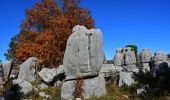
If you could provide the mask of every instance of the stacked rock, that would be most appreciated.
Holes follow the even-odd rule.
[[[163,51],[158,51],[154,54],[153,58],[154,64],[154,68],[153,66],[152,71],[153,69],[152,74],[157,75],[155,74],[160,75],[166,74],[166,73],[168,70],[168,62],[169,64],[168,60],[167,53]]]
[[[142,70],[145,74],[145,72],[150,72],[150,68],[149,63],[150,62],[152,57],[152,53],[151,53],[150,49],[146,48],[144,49],[143,49],[141,53],[139,55],[139,61],[141,62]]]
[[[118,48],[116,51],[116,53],[114,57],[114,65],[117,66],[121,66],[122,65],[123,55],[123,49],[122,48]]]
[[[66,74],[66,78],[65,81],[62,86],[61,94],[61,98],[65,100],[71,99],[75,98],[75,81],[79,77],[81,77],[82,78],[84,82],[83,89],[83,96],[85,100],[91,96],[102,96],[106,94],[106,92],[105,81],[103,77],[99,76],[99,72],[103,64],[104,60],[104,55],[102,45],[102,34],[100,30],[92,29],[89,30],[82,26],[80,26],[78,25],[73,28],[73,33],[69,38],[67,42],[66,51],[65,51],[63,64],[66,69],[65,74]]]
[[[131,47],[128,47],[124,48],[122,53],[123,57],[122,62],[123,69],[119,74],[119,86],[121,86],[125,85],[129,86],[134,83],[135,83],[135,77],[134,72],[138,71],[136,68],[136,57],[134,51]]]
[[[136,67],[136,57],[134,51],[131,47],[126,47],[125,50],[127,51],[124,51],[124,61],[123,59],[124,69],[127,71],[133,71]]]

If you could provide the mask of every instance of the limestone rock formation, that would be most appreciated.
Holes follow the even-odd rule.
[[[124,85],[129,86],[133,84],[134,82],[135,84],[135,80],[134,75],[132,72],[120,72],[119,79],[119,87],[123,86]]]
[[[120,66],[115,66],[112,64],[103,64],[103,65],[100,71],[100,76],[106,77],[110,77],[110,74],[115,72],[116,74],[116,72],[119,73],[123,68]]]
[[[118,48],[116,51],[116,53],[114,57],[114,65],[117,66],[121,66],[122,65],[123,55],[123,49],[122,48]]]
[[[27,94],[33,90],[33,88],[32,84],[27,81],[24,81],[20,79],[15,79],[17,80],[13,80],[13,84],[15,85],[17,90],[16,89],[17,94],[23,96]]]
[[[84,89],[83,94],[84,99],[88,99],[90,97],[95,96],[99,97],[105,95],[107,93],[105,85],[105,80],[102,76],[98,76],[98,77],[86,79],[84,81],[83,91]],[[75,81],[73,80],[71,81],[67,81],[62,85],[61,96],[62,99],[65,100],[73,99],[74,97],[75,85]]]
[[[20,65],[20,69],[19,73],[18,78],[24,80],[22,81],[27,81],[31,82],[35,80],[35,68],[37,60],[37,58],[33,57],[29,57],[31,58],[28,58],[25,62]]]
[[[132,48],[128,47],[127,46],[126,51],[124,54],[124,59],[125,63],[124,61],[125,65],[132,65],[136,63],[136,59],[134,51],[133,52]]]
[[[150,68],[149,63],[150,62],[152,58],[152,54],[150,50],[151,49],[146,48],[144,49],[143,49],[141,53],[139,55],[139,61],[141,62],[142,68],[143,73],[148,72],[150,72]]]
[[[69,38],[67,42],[66,50],[64,55],[64,59],[63,63],[65,68],[66,66],[66,71],[65,73],[67,77],[65,78],[68,79],[74,78],[77,76],[85,77],[89,76],[93,76],[98,75],[98,73],[100,70],[104,61],[104,56],[102,44],[102,35],[101,31],[97,29],[93,29],[89,30],[82,26],[81,26],[78,25],[73,28],[73,33]]]
[[[49,83],[53,81],[56,77],[62,74],[64,74],[65,70],[65,67],[61,65],[59,67],[51,69],[47,68],[43,68],[39,73],[38,71],[38,74],[43,81],[48,84]]]
[[[154,58],[153,56],[155,62],[160,61],[167,61],[167,53],[163,51],[158,51],[154,54]]]
[[[139,60],[143,63],[149,63],[150,62],[152,57],[152,53],[151,53],[150,49],[146,48],[144,49],[143,49],[141,53],[139,55]]]
[[[106,94],[106,90],[104,77],[98,76],[100,70],[103,65],[104,61],[104,56],[102,44],[102,34],[100,30],[96,29],[92,29],[88,30],[83,26],[81,26],[78,25],[73,28],[73,33],[69,38],[67,42],[66,51],[65,51],[63,64],[66,70],[65,72],[66,76],[65,82],[63,83],[61,93],[61,98],[65,100],[71,99],[75,98],[75,80],[77,77],[81,77],[82,78],[84,82],[83,89],[83,97],[86,99],[92,96],[102,96]]]

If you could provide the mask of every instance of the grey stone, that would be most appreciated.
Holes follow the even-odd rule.
[[[44,84],[46,83],[42,83],[38,86],[40,90],[43,90],[48,88],[48,85]]]
[[[152,53],[151,53],[150,49],[146,48],[144,49],[143,49],[141,53],[139,55],[139,60],[143,63],[149,63],[150,62],[152,57]]]
[[[76,98],[76,100],[83,100],[80,98]]]
[[[154,55],[153,59],[154,59],[155,62],[160,61],[167,61],[168,57],[167,59],[167,53],[163,51],[157,51]]]
[[[125,65],[132,65],[136,63],[136,59],[134,51],[130,48],[132,47],[128,47],[127,46],[126,51],[124,54],[124,61]]]
[[[142,69],[144,73],[149,72],[150,72],[150,68],[149,63],[142,63]]]
[[[108,92],[106,92],[105,81],[103,77],[99,76],[98,77],[87,79],[84,80],[84,84],[83,89],[84,90],[83,93],[84,99],[87,99],[92,96],[96,96],[99,97],[104,95]],[[67,82],[63,83],[61,93],[61,98],[65,100],[72,99],[74,98],[75,85],[75,81],[73,80],[71,81],[65,81]]]
[[[11,61],[9,61],[7,62],[2,65],[3,67],[3,77],[7,82],[8,78],[10,78],[10,76],[13,66],[13,62]]]
[[[120,66],[115,66],[112,64],[103,64],[103,65],[100,71],[100,76],[106,77],[110,77],[110,73],[113,72],[120,72],[123,68]]]
[[[19,79],[23,79],[22,80],[31,82],[35,80],[35,68],[37,60],[37,58],[33,57],[29,57],[31,58],[28,58],[25,62],[20,65],[20,69],[18,77]]]
[[[119,77],[119,87],[123,86],[124,85],[129,86],[133,84],[134,82],[135,84],[135,80],[133,72],[120,72]]]
[[[23,80],[19,79],[15,79],[11,82],[13,82],[13,85],[15,85],[23,82]]]
[[[130,65],[123,66],[123,70],[130,72],[134,72],[132,71],[136,70],[136,65],[134,64]]]
[[[18,83],[17,88],[17,93],[19,93],[21,95],[25,95],[32,91],[33,89],[33,88],[32,84],[27,81],[22,81],[24,82]]]
[[[44,97],[47,95],[43,92],[39,92],[39,96]]]
[[[39,72],[38,73],[38,74],[43,81],[47,83],[49,83],[53,81],[54,79],[55,78],[60,75],[65,73],[65,67],[62,65],[58,66],[60,67],[50,69],[48,68],[44,68]]]
[[[143,93],[147,93],[148,91],[149,89],[150,91],[150,88],[148,84],[145,85],[141,88],[137,89],[137,93],[138,95]]]
[[[122,54],[123,50],[122,48],[118,48],[116,51],[116,53],[114,57],[114,65],[117,66],[121,66],[122,64],[123,56],[123,52]]]
[[[38,74],[43,81],[47,83],[50,83],[52,80],[53,82],[53,80],[57,75],[57,70],[55,68],[51,69],[47,68],[43,68],[39,73],[38,71]]]
[[[76,76],[85,76],[98,75],[98,73],[100,70],[104,61],[104,55],[102,45],[102,34],[100,30],[93,29],[89,30],[82,26],[81,26],[78,25],[73,28],[73,33],[69,38],[67,42],[66,51],[65,51],[63,64],[66,68],[66,72],[65,73],[67,77],[65,78],[67,79],[72,78],[76,78]]]

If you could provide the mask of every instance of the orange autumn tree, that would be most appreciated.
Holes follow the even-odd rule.
[[[71,34],[72,32],[72,28],[76,25],[83,25],[87,27],[88,28],[94,28],[94,21],[90,14],[90,10],[84,9],[79,6],[80,0],[62,0],[62,7],[59,7],[59,6],[56,0],[41,0],[43,1],[37,3],[31,8],[26,10],[26,20],[22,23],[21,28],[20,36],[16,51],[16,56],[19,60],[23,61],[32,56],[35,56],[42,60],[43,64],[47,67],[56,67],[60,64],[62,64],[63,60],[64,52],[66,47],[66,43],[68,38]]]

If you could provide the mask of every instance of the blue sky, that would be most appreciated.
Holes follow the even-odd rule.
[[[170,0],[82,0],[80,6],[91,9],[92,13],[92,16],[95,20],[95,24],[96,28],[100,28],[103,33],[103,44],[105,54],[107,59],[112,59],[114,55],[116,48],[123,47],[128,44],[136,44],[141,52],[141,48],[150,48],[154,52],[158,50],[163,50],[170,53]],[[1,0],[0,13],[0,59],[5,62],[5,58],[3,55],[6,51],[11,37],[12,37],[19,32],[19,27],[22,21],[25,19],[24,10],[33,6],[38,0]]]

